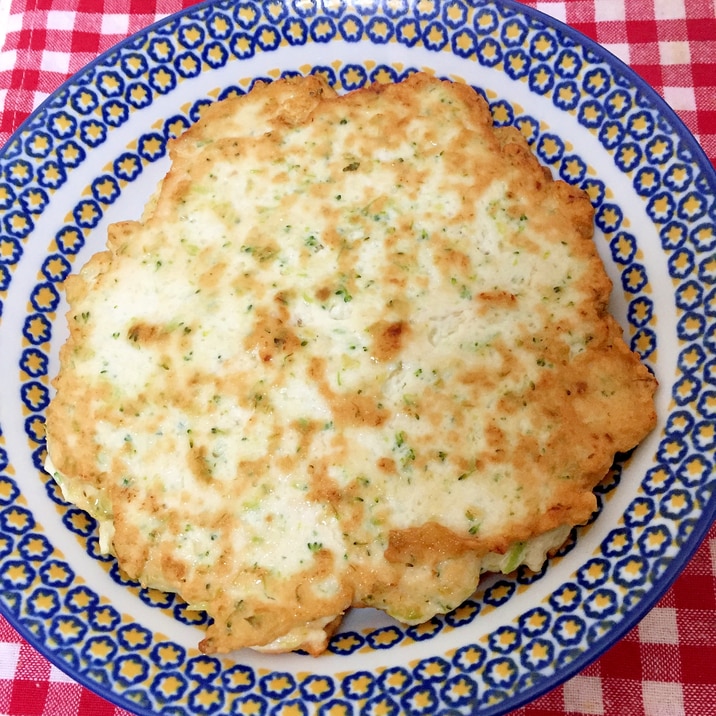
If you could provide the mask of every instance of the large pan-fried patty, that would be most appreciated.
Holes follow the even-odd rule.
[[[47,414],[48,466],[68,499],[99,519],[102,548],[115,554],[124,572],[146,585],[175,592],[214,619],[200,647],[208,653],[251,647],[320,653],[343,613],[352,606],[377,606],[405,623],[418,623],[456,607],[475,590],[481,571],[535,567],[596,509],[593,488],[606,474],[617,452],[632,449],[654,425],[654,378],[627,347],[607,305],[611,286],[593,242],[592,206],[583,191],[551,178],[515,128],[493,128],[487,104],[469,87],[418,74],[399,84],[377,85],[339,97],[318,77],[281,80],[216,104],[171,147],[172,166],[140,220],[111,225],[107,247],[66,282],[70,336],[61,352],[55,395]]]

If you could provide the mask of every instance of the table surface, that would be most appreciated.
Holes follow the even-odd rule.
[[[559,714],[621,716],[716,716],[716,525],[712,526],[702,545],[675,583],[643,620],[604,655],[567,682],[514,713],[532,716]],[[703,147],[711,162],[716,166],[716,2],[712,0],[530,0],[524,3],[563,21],[602,44],[641,75],[670,104]],[[189,0],[0,0],[0,147],[35,107],[66,79],[115,43],[158,19],[196,3]],[[128,713],[93,694],[56,669],[17,634],[4,618],[0,617],[0,716],[120,716]]]

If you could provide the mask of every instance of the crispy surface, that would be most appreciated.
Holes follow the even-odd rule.
[[[209,653],[248,646],[280,651],[301,647],[319,654],[341,615],[352,606],[377,606],[404,622],[417,623],[456,606],[473,592],[483,567],[511,569],[524,561],[538,568],[547,550],[564,540],[571,526],[587,521],[597,504],[592,491],[619,452],[633,448],[654,425],[654,379],[622,340],[620,328],[606,311],[611,287],[592,240],[592,206],[582,191],[551,179],[515,129],[493,129],[487,104],[468,87],[417,75],[399,85],[376,86],[340,97],[316,78],[279,81],[213,107],[171,147],[172,167],[140,221],[112,225],[107,248],[67,281],[69,339],[62,349],[56,396],[47,413],[49,465],[69,499],[100,519],[102,541],[129,575],[150,586],[173,591],[214,619],[200,648]]]

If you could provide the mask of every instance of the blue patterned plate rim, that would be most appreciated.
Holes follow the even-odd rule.
[[[569,36],[577,43],[589,49],[596,55],[607,62],[616,70],[627,78],[631,84],[639,89],[659,111],[667,117],[672,129],[689,147],[696,157],[703,170],[709,177],[709,181],[716,194],[716,170],[709,160],[704,150],[676,112],[651,85],[646,82],[640,75],[621,59],[594,40],[568,25],[534,8],[523,5],[515,0],[499,0],[499,2],[523,13],[538,18],[542,21],[553,26],[565,35]]]
[[[702,519],[669,567],[657,586],[651,590],[649,596],[603,639],[598,648],[579,657],[551,684],[538,686],[524,692],[509,708],[517,708],[526,704],[544,694],[578,673],[605,653],[641,621],[656,604],[677,578],[698,548],[716,519],[716,492],[713,493],[703,513]],[[536,9],[523,5],[515,0],[499,0],[503,4],[551,25],[607,62],[643,93],[667,119],[672,128],[688,146],[706,175],[713,195],[716,195],[716,170],[701,146],[672,107],[636,72],[618,57],[592,39],[568,25]],[[485,716],[494,716],[505,713],[503,705],[484,711]]]

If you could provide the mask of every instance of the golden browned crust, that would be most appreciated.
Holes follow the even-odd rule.
[[[410,624],[455,607],[473,591],[485,564],[540,563],[572,526],[588,521],[597,503],[592,491],[619,453],[633,448],[655,425],[654,378],[627,347],[607,307],[611,286],[593,241],[593,208],[583,191],[552,179],[514,128],[493,129],[487,104],[469,87],[417,74],[399,85],[376,85],[340,98],[317,77],[282,80],[213,106],[171,148],[172,166],[140,220],[111,225],[107,248],[67,281],[69,339],[61,349],[57,393],[47,413],[48,455],[66,496],[100,520],[103,540],[129,576],[156,588],[174,591],[214,619],[200,648],[209,654],[244,647],[321,653],[344,612],[352,606],[375,606]]]

